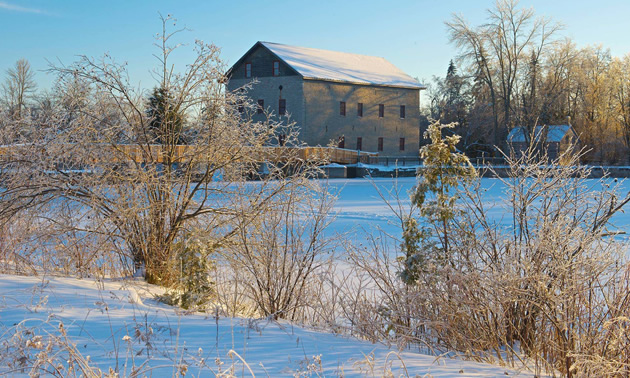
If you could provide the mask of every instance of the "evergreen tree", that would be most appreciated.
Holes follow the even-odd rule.
[[[211,298],[214,293],[214,283],[210,277],[211,271],[215,268],[212,256],[215,246],[188,235],[184,239],[175,245],[176,253],[170,266],[178,271],[172,274],[177,279],[166,294],[159,298],[164,302],[171,305],[176,305],[186,309],[203,309],[203,307]]]
[[[440,78],[434,77],[435,89],[432,93],[432,105],[431,114],[434,119],[439,119],[445,123],[457,123],[456,132],[464,137],[459,148],[466,150],[468,145],[477,141],[473,134],[473,130],[469,129],[469,116],[470,106],[472,102],[471,98],[471,86],[468,79],[459,75],[455,64],[451,59],[445,78]]]
[[[152,132],[150,143],[173,145],[184,143],[182,133],[183,123],[184,119],[167,88],[162,87],[155,87],[151,95],[148,100],[148,108],[146,113],[149,118],[149,128]]]
[[[467,83],[464,78],[458,75],[456,67],[452,60],[451,60],[448,67],[444,85],[445,104],[441,120],[446,123],[457,122],[460,127],[465,127],[467,124],[467,115],[469,100],[466,90]]]
[[[461,181],[476,177],[476,170],[465,155],[457,152],[456,145],[459,141],[459,135],[443,136],[441,131],[446,128],[453,128],[455,124],[440,125],[439,121],[429,126],[424,136],[432,142],[420,148],[420,155],[423,160],[424,169],[418,179],[418,183],[412,196],[412,201],[419,209],[424,222],[411,218],[406,220],[405,227],[403,231],[403,249],[406,253],[405,260],[405,266],[401,274],[402,279],[409,284],[416,282],[421,272],[431,269],[431,265],[442,265],[447,264],[450,257],[450,232],[456,213],[456,204],[457,197],[455,190]],[[418,226],[424,223],[428,226]]]

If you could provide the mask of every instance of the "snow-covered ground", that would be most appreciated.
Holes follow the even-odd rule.
[[[24,354],[33,357],[46,351],[46,335],[63,338],[64,331],[73,347],[55,356],[66,370],[69,353],[85,359],[106,373],[111,368],[118,371],[121,376],[129,376],[135,368],[149,376],[170,376],[187,367],[189,376],[210,376],[231,371],[238,376],[292,376],[300,372],[317,376],[383,376],[391,369],[394,375],[423,376],[532,376],[530,372],[521,372],[497,366],[474,363],[455,358],[423,355],[412,350],[398,351],[393,347],[366,342],[317,330],[267,320],[216,318],[210,314],[188,314],[160,303],[153,298],[161,290],[138,281],[111,281],[102,282],[48,276],[38,277],[0,276],[0,375],[28,375],[29,369],[21,370]],[[375,185],[385,193],[393,187],[392,179],[329,180],[331,190],[339,195],[335,208],[336,218],[329,233],[346,232],[349,238],[357,237],[362,230],[370,231],[377,227],[394,235],[401,234],[396,219],[379,195]],[[486,190],[486,205],[493,205],[492,215],[500,222],[503,212],[501,202],[505,196],[505,188],[497,179],[483,179],[482,185]],[[403,203],[409,203],[407,192],[415,185],[415,178],[400,178],[398,182]],[[630,216],[622,213],[613,220],[624,231],[630,226]],[[8,345],[23,346],[22,351],[7,349]],[[62,370],[58,375],[65,376],[68,371]]]
[[[6,349],[6,344],[23,336],[22,345],[31,345],[25,351],[32,356],[45,350],[47,335],[61,336],[60,323],[81,356],[106,373],[110,368],[117,369],[121,376],[130,376],[134,368],[149,376],[160,377],[173,375],[186,367],[189,376],[211,376],[234,369],[235,376],[279,377],[300,374],[318,376],[384,376],[390,369],[395,376],[418,375],[470,377],[515,376],[531,376],[531,374],[495,366],[465,361],[455,358],[429,356],[409,351],[398,352],[393,348],[319,331],[266,320],[216,318],[211,315],[187,314],[157,302],[152,296],[161,290],[137,281],[115,281],[101,282],[55,277],[24,277],[0,275],[0,353],[12,361],[16,370],[11,370],[6,366],[0,367],[0,375],[6,374],[10,376],[27,375],[29,370],[20,370],[20,357]],[[59,352],[57,364],[65,365],[60,375],[66,376],[68,351]],[[41,342],[37,335],[45,336]]]

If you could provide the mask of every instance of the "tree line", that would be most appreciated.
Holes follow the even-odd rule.
[[[571,40],[562,36],[562,26],[547,18],[537,16],[534,10],[519,7],[516,0],[499,0],[488,12],[486,22],[476,26],[469,23],[461,16],[454,16],[446,24],[450,40],[459,50],[457,58],[451,61],[444,77],[434,77],[428,92],[430,101],[427,111],[428,116],[446,123],[458,122],[456,133],[463,137],[458,147],[472,157],[487,155],[500,155],[496,148],[507,151],[506,138],[512,128],[520,126],[531,132],[534,126],[545,125],[572,124],[582,143],[589,151],[583,158],[583,162],[610,164],[627,164],[630,148],[630,55],[612,57],[610,50],[602,46],[579,47]]]

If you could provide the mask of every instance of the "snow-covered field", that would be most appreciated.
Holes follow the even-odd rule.
[[[394,180],[386,178],[362,179],[337,179],[329,180],[331,191],[338,194],[338,199],[335,205],[336,220],[329,231],[346,232],[363,228],[369,230],[379,227],[391,235],[397,236],[401,234],[400,224],[392,212],[380,197],[379,190],[391,202],[395,202],[395,197],[389,194],[395,185],[399,187],[398,191],[401,195],[401,202],[408,205],[410,202],[408,194],[416,184],[416,179],[412,177],[405,177]],[[484,192],[484,205],[491,220],[508,227],[512,222],[506,216],[505,202],[506,198],[506,186],[499,179],[489,178],[481,178],[481,188]],[[630,232],[630,207],[624,212],[618,213],[612,218],[612,223],[623,231]],[[619,184],[620,194],[624,195],[630,192],[630,181],[618,181],[614,179],[609,179],[605,182],[611,185]],[[602,187],[599,179],[586,180],[586,185],[597,191]]]
[[[186,371],[188,376],[213,376],[225,372],[240,376],[293,376],[298,374],[317,376],[384,376],[391,370],[394,376],[515,376],[533,376],[528,372],[521,372],[498,366],[479,364],[445,356],[439,357],[424,355],[411,350],[398,351],[393,347],[366,342],[317,330],[300,327],[284,322],[274,322],[264,319],[217,318],[210,314],[189,314],[157,302],[154,297],[161,289],[131,280],[100,282],[48,276],[36,277],[0,276],[0,375],[16,376],[29,374],[28,366],[21,366],[24,356],[42,354],[42,358],[55,354],[62,363],[58,376],[68,376],[66,361],[74,354],[106,373],[112,368],[122,376],[129,376],[138,372],[148,376],[169,376]],[[381,199],[374,185],[386,191],[394,185],[392,179],[365,180],[361,179],[345,180],[330,180],[331,190],[336,191],[339,198],[335,206],[336,218],[329,232],[348,232],[349,238],[361,229],[369,231],[377,227],[395,235],[400,234],[395,217]],[[505,196],[504,188],[497,179],[484,179],[483,187],[487,189],[486,205],[494,205],[493,215],[500,222],[502,211],[500,203]],[[38,336],[55,336],[63,350],[54,348],[47,353],[45,339],[42,345]],[[408,203],[406,192],[416,183],[414,178],[398,179],[404,202]],[[630,217],[623,213],[614,220],[624,231],[630,224]],[[22,350],[7,349],[8,344],[24,346]],[[64,346],[64,332],[67,336],[70,347]]]
[[[111,368],[117,369],[121,376],[130,376],[135,369],[149,376],[161,377],[173,375],[186,367],[189,376],[210,376],[231,371],[237,376],[279,377],[299,374],[317,376],[383,376],[390,368],[396,377],[407,372],[409,376],[421,375],[446,376],[528,376],[532,375],[495,366],[464,361],[454,358],[429,356],[409,351],[399,352],[384,345],[373,344],[324,332],[266,320],[216,318],[212,315],[187,314],[157,302],[151,297],[160,289],[138,282],[101,282],[53,277],[21,277],[0,275],[0,331],[3,344],[17,331],[31,347],[27,352],[34,355],[45,350],[47,344],[37,345],[39,335],[61,336],[60,323],[78,352],[94,366],[106,372]],[[28,373],[29,369],[21,370],[19,355],[12,359],[16,370],[9,370],[6,366],[0,367],[0,375],[15,376]],[[67,360],[68,351],[59,352],[60,361]],[[1,345],[2,351],[7,356],[5,346]],[[65,376],[67,372],[62,370],[60,376]]]

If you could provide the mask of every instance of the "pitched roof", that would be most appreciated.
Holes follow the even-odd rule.
[[[310,48],[292,46],[268,42],[259,42],[255,44],[264,46],[293,69],[305,79],[324,80],[346,82],[369,85],[379,85],[418,89],[427,88],[383,58]]]
[[[541,136],[544,129],[548,130],[547,131],[546,142],[560,142],[572,129],[570,125],[549,125],[547,126],[536,126],[534,130],[535,140],[537,141]],[[508,135],[507,140],[510,142],[526,142],[525,133],[527,128],[519,126],[512,129]]]

